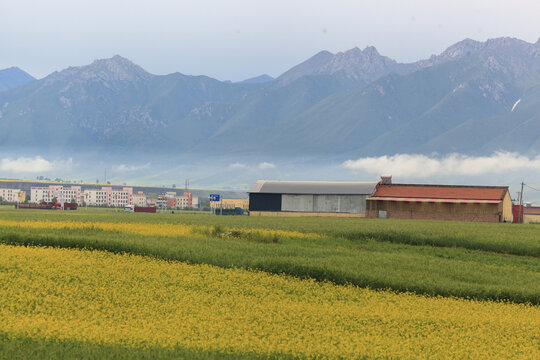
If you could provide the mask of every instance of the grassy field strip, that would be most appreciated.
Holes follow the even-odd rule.
[[[518,303],[540,304],[540,263],[537,258],[475,251],[459,248],[446,248],[426,246],[416,246],[374,241],[353,242],[342,238],[281,238],[279,243],[261,241],[260,235],[255,241],[235,238],[231,236],[220,237],[210,236],[152,236],[120,232],[104,231],[94,228],[62,228],[45,230],[38,228],[0,226],[0,243],[11,245],[36,246],[104,250],[116,253],[127,253],[152,256],[167,260],[175,260],[198,264],[209,264],[227,268],[255,269],[276,274],[287,274],[292,276],[379,289],[391,289],[402,292],[415,292],[420,294],[462,297],[466,298],[508,300]]]
[[[71,360],[92,359],[132,360],[137,359],[151,360],[160,359],[215,360],[260,360],[262,356],[255,353],[244,353],[240,355],[216,350],[210,351],[204,351],[200,349],[191,349],[179,347],[171,347],[149,346],[135,349],[131,347],[115,344],[91,343],[69,339],[59,340],[61,339],[32,338],[5,333],[0,330],[0,360],[53,359]],[[272,354],[272,356],[263,358],[279,360],[293,360],[298,359],[291,355],[281,354]]]
[[[14,339],[27,338],[51,341],[77,341],[92,344],[119,345],[136,350],[154,347],[196,349],[242,355],[255,349],[260,355],[285,354],[301,357],[357,358],[362,356],[399,358],[540,358],[540,308],[536,306],[446,298],[435,298],[362,289],[237,269],[226,269],[205,265],[191,265],[138,256],[94,251],[0,245],[0,315],[0,331]]]
[[[36,220],[24,221],[6,220],[0,219],[0,226],[18,227],[40,229],[96,229],[105,231],[120,232],[144,235],[157,236],[218,236],[249,237],[251,235],[263,237],[276,237],[276,239],[281,237],[298,238],[317,238],[322,237],[318,234],[279,230],[257,229],[223,228],[219,226],[215,227],[211,226],[175,224],[124,223],[112,222],[90,222],[68,221],[52,221]]]
[[[362,242],[369,238],[382,242],[420,246],[432,246],[449,248],[458,247],[469,249],[540,258],[540,225],[515,224],[472,223],[445,221],[433,221],[382,219],[299,218],[285,218],[234,216],[211,216],[199,214],[187,214],[182,212],[151,214],[116,212],[111,209],[101,209],[95,208],[77,211],[16,210],[11,207],[0,206],[0,218],[5,220],[24,221],[30,218],[34,220],[102,222],[164,224],[198,226],[208,229],[208,226],[230,229],[260,229],[302,233],[331,238],[345,238],[355,242]]]

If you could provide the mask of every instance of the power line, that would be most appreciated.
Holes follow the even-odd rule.
[[[524,184],[525,186],[531,189],[536,191],[540,191],[540,189],[537,189],[526,184]]]

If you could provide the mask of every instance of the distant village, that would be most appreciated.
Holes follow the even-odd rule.
[[[391,176],[383,176],[380,181],[292,181],[258,180],[251,188],[248,199],[225,199],[217,193],[203,199],[214,214],[289,217],[338,217],[446,220],[480,222],[540,223],[540,208],[523,201],[522,190],[520,198],[516,203],[512,200],[507,186],[484,186],[408,184],[393,183]],[[79,186],[48,185],[50,186],[31,186],[30,191],[30,198],[26,200],[26,192],[20,189],[0,188],[0,200],[5,202],[38,204],[53,203],[64,209],[76,209],[79,205],[124,208],[128,211],[149,207],[152,213],[157,209],[198,209],[200,205],[198,197],[186,191],[181,195],[174,191],[159,193],[134,192],[133,187],[107,186],[83,189]],[[36,208],[36,206],[20,206],[18,208]]]
[[[31,187],[30,193],[30,197],[27,202],[27,198],[26,192],[20,189],[0,188],[0,196],[1,200],[6,202],[21,203],[28,202],[37,204],[45,202],[57,202],[62,204],[67,203],[92,206],[113,207],[139,206],[140,207],[153,206],[161,208],[180,209],[195,208],[199,207],[198,197],[189,192],[184,192],[181,196],[174,192],[166,192],[162,194],[155,193],[133,192],[133,187],[125,187],[118,189],[108,186],[104,186],[99,189],[88,189],[82,190],[82,186],[72,186],[50,185],[45,187]]]

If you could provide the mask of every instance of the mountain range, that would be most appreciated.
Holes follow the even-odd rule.
[[[2,75],[11,68],[0,72],[0,123],[4,131],[0,132],[0,148],[36,147],[46,149],[114,149],[160,151],[184,153],[233,153],[291,155],[341,154],[354,155],[376,155],[400,153],[443,153],[485,154],[499,150],[540,153],[540,40],[534,44],[511,38],[499,38],[481,42],[467,39],[453,45],[440,54],[412,63],[401,63],[380,54],[374,47],[358,48],[333,54],[324,50],[274,79],[266,75],[236,83],[219,81],[205,76],[190,76],[181,74],[153,75],[121,56],[95,61],[88,66],[71,67],[38,80],[28,78],[20,83],[5,81]]]
[[[30,75],[17,67],[11,67],[0,71],[0,92],[21,86],[26,84],[36,79]]]

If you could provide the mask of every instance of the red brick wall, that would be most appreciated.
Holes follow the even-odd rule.
[[[487,222],[500,222],[500,213],[498,204],[464,204],[432,203],[398,202],[375,200],[368,200],[366,217],[371,218],[377,218],[380,210],[386,211],[386,218],[405,219],[451,220],[456,221]]]

